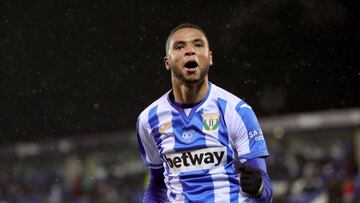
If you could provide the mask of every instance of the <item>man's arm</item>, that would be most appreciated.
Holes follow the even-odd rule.
[[[240,184],[242,191],[250,195],[250,196],[254,202],[263,203],[272,202],[272,189],[271,185],[270,180],[267,174],[265,159],[263,158],[256,158],[247,161],[243,163],[237,162],[235,165],[236,170],[240,175]]]
[[[162,169],[150,169],[150,181],[148,186],[145,192],[143,200],[144,203],[163,203],[167,202],[167,189],[164,181],[164,177],[163,172],[164,174],[164,168],[160,168]]]
[[[167,189],[164,180],[164,174],[163,176],[164,171],[158,150],[154,141],[152,137],[148,132],[142,121],[139,116],[136,127],[137,133],[138,147],[142,158],[146,166],[148,166],[150,171],[150,181],[148,186],[146,189],[143,200],[144,203],[160,203],[167,202]]]
[[[241,100],[236,106],[235,109],[236,113],[227,121],[232,136],[231,138],[234,144],[233,147],[237,153],[238,157],[243,163],[235,163],[235,169],[240,175],[240,184],[242,191],[246,193],[256,202],[271,202],[272,198],[272,190],[269,178],[266,171],[265,158],[269,155],[264,136],[256,116],[251,107],[245,102]]]

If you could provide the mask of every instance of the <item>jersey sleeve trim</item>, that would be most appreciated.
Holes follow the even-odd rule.
[[[150,164],[146,166],[151,169],[158,169],[163,168],[163,165],[161,164],[155,165],[157,164]]]
[[[239,156],[240,159],[250,160],[253,159],[263,157],[265,158],[269,156],[269,153],[266,151],[256,151],[258,152],[253,152],[249,153]]]

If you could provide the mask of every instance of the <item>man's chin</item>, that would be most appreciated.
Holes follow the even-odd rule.
[[[189,85],[196,85],[201,83],[205,80],[202,78],[184,78],[183,81],[184,84]]]
[[[203,83],[205,79],[207,74],[206,73],[208,72],[204,72],[199,74],[195,74],[187,75],[181,74],[177,72],[172,72],[174,73],[173,76],[178,79],[177,80],[181,82],[182,84],[191,86],[192,85],[197,85]]]

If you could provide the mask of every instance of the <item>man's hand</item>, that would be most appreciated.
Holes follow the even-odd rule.
[[[240,174],[240,186],[243,192],[244,192],[254,197],[258,197],[261,195],[263,188],[262,174],[260,169],[257,169],[253,168],[245,163],[242,164],[239,162],[235,164],[235,166],[236,172]]]

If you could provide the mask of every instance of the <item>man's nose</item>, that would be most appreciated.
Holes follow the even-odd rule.
[[[188,56],[195,55],[195,49],[191,46],[187,46],[185,50],[185,55]]]

